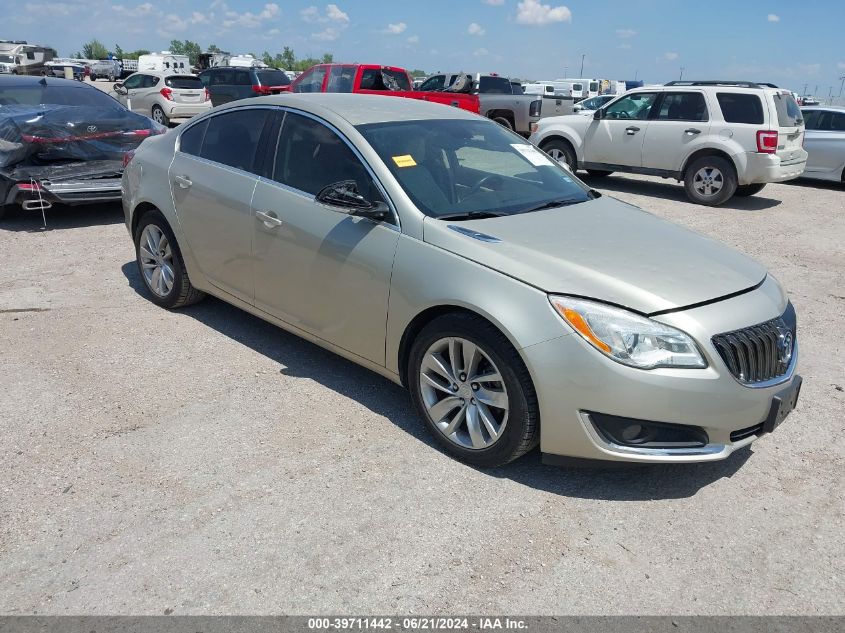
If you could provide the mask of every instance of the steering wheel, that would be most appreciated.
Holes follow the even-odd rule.
[[[494,183],[495,182],[501,182],[502,180],[501,176],[495,174],[491,174],[482,178],[463,196],[462,201],[472,196],[477,194],[485,185]]]
[[[618,112],[618,118],[630,119],[631,118],[630,114],[626,111],[622,110]]]

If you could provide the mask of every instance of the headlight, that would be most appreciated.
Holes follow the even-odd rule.
[[[705,368],[707,364],[693,339],[682,331],[628,311],[596,302],[560,296],[551,296],[550,300],[554,308],[571,327],[598,350],[614,360],[626,365],[642,369],[652,369],[660,367],[691,368]]]

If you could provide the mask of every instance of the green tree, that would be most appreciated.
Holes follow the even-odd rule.
[[[419,69],[415,69],[409,72],[412,78],[423,78],[428,76],[427,72]]]
[[[213,53],[217,53],[222,52],[220,48],[215,44],[211,43],[213,44],[208,45],[207,52]]]
[[[274,58],[269,52],[265,50],[262,55],[262,62],[269,66],[274,66]]]
[[[83,45],[82,53],[82,57],[86,59],[106,59],[108,56],[108,51],[104,45],[97,39],[93,39]]]
[[[285,46],[281,55],[282,63],[282,67],[289,70],[295,70],[296,60],[294,52],[292,48]]]
[[[325,53],[322,58],[322,63],[326,63],[326,64],[334,62],[333,61],[333,54],[329,53]]]

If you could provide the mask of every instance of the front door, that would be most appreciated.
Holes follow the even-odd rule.
[[[657,98],[657,93],[633,93],[614,102],[603,109],[603,118],[592,120],[585,134],[583,149],[584,162],[637,167],[642,166],[642,146],[649,123],[648,118],[651,108]]]
[[[208,118],[186,130],[180,135],[179,148],[170,167],[170,181],[178,216],[191,250],[203,275],[216,287],[244,301],[253,303],[252,232],[251,200],[258,178],[255,173],[259,167],[263,132],[271,111],[267,109],[250,108],[236,110]]]
[[[645,133],[642,152],[644,166],[657,169],[676,171],[680,170],[685,159],[706,142],[710,127],[708,111],[703,93],[695,91],[663,93],[661,99],[656,105],[657,112],[653,114]]]
[[[383,201],[383,196],[359,157],[339,135],[320,121],[298,114],[286,112],[272,170],[257,185],[252,205],[253,217],[255,272],[255,303],[257,307],[317,337],[375,363],[384,364],[384,341],[392,264],[399,236],[398,227],[391,221],[377,222],[349,215],[316,201],[315,195],[328,184],[354,179],[360,193],[370,201]]]

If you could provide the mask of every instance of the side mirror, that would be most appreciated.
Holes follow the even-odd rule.
[[[128,89],[124,86],[122,82],[117,82],[113,85],[113,89],[117,94],[124,95],[128,94]]]
[[[600,120],[604,118],[604,112],[603,108],[598,110],[597,109],[593,115],[593,119],[596,120]]]
[[[363,217],[378,221],[383,220],[389,216],[389,207],[383,202],[374,202],[366,200],[358,191],[357,184],[353,179],[330,184],[322,189],[316,196],[316,200],[326,205],[338,208],[349,215]]]

